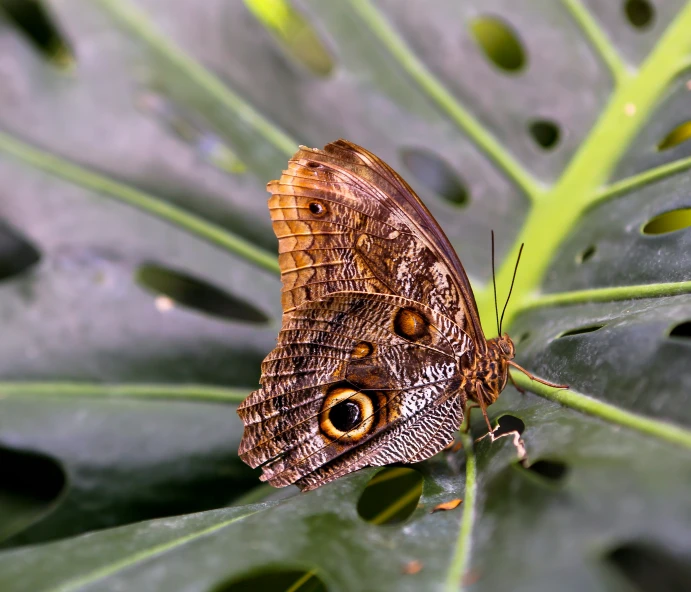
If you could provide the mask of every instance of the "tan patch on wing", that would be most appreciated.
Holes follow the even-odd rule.
[[[284,285],[282,299],[284,313],[289,313],[305,302],[316,301],[331,293],[349,291],[393,294],[403,296],[439,311],[453,320],[484,348],[484,342],[475,304],[466,275],[451,246],[438,225],[412,190],[388,165],[366,150],[354,144],[340,140],[320,150],[302,147],[290,160],[280,179],[269,183],[267,187],[270,193],[269,206],[274,230],[279,240],[279,261]]]

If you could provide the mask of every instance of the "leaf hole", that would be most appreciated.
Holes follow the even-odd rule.
[[[140,265],[135,275],[136,282],[149,291],[159,296],[156,301],[156,306],[159,310],[164,311],[172,308],[177,304],[224,319],[241,321],[260,324],[268,322],[269,318],[260,310],[253,305],[218,288],[202,280],[181,272],[151,263]]]
[[[666,212],[654,217],[643,226],[642,233],[648,235],[658,235],[673,232],[691,227],[691,208],[682,208]]]
[[[512,432],[518,432],[519,435],[524,433],[525,427],[525,423],[517,417],[510,415],[502,415],[498,420],[497,426],[493,432],[495,438],[505,435]]]
[[[427,150],[414,148],[403,148],[400,153],[401,158],[405,166],[422,186],[454,205],[460,207],[468,206],[470,200],[467,188],[460,178],[447,163],[438,156]]]
[[[513,340],[515,345],[517,345],[526,341],[530,338],[531,334],[530,332],[525,332],[521,334],[517,337],[517,338]]]
[[[0,221],[0,281],[19,274],[29,269],[40,261],[41,255],[37,248],[30,242],[9,226]]]
[[[580,253],[576,258],[576,263],[580,264],[584,263],[590,260],[595,255],[597,250],[595,245],[590,245]]]
[[[560,338],[578,335],[585,334],[597,331],[604,327],[604,324],[596,324],[598,325],[593,325],[576,328],[562,333],[556,338]]]
[[[246,166],[229,146],[202,119],[198,114],[182,107],[165,95],[154,90],[147,90],[136,95],[135,106],[152,118],[174,136],[189,146],[200,158],[219,169],[229,174],[236,175],[246,172]]]
[[[551,150],[556,147],[560,139],[560,128],[557,123],[549,120],[535,120],[529,126],[529,132],[536,143],[545,150]]]
[[[373,524],[382,525],[399,524],[407,520],[417,507],[422,491],[423,477],[419,472],[413,469],[402,467],[391,467],[378,472],[369,482],[358,501],[357,508],[358,513],[362,519]]]
[[[691,339],[691,321],[685,321],[674,326],[669,333],[669,337],[684,339]]]
[[[687,589],[691,578],[691,570],[690,563],[664,549],[659,546],[638,541],[622,544],[604,555],[604,560],[617,571],[640,592],[676,592]]]
[[[670,132],[667,135],[657,146],[658,151],[665,151],[691,139],[691,121],[687,121],[677,126]]]
[[[653,22],[655,14],[653,5],[647,0],[627,0],[624,4],[624,12],[627,19],[631,25],[638,29],[644,29],[649,27]]]
[[[290,57],[313,74],[320,77],[326,77],[331,74],[334,67],[333,61],[328,51],[315,30],[304,16],[294,8],[289,0],[245,0],[245,4],[250,11],[259,21],[275,38]]]
[[[213,589],[213,592],[255,592],[260,591],[273,592],[327,592],[328,589],[323,581],[318,576],[315,570],[285,569],[268,567],[260,573],[250,574],[238,579],[225,583],[218,587]]]
[[[525,65],[526,59],[523,47],[518,37],[509,25],[497,18],[489,16],[482,16],[475,19],[470,26],[473,36],[487,58],[497,67],[507,72],[519,72]]]
[[[65,69],[73,65],[75,60],[71,46],[56,23],[50,12],[44,6],[44,2],[37,0],[0,0],[0,12],[4,13],[15,26],[30,42],[39,52],[43,57],[56,66]]]
[[[568,465],[563,462],[555,460],[538,460],[527,466],[523,465],[524,470],[529,471],[541,478],[548,480],[554,483],[562,481],[565,478],[569,471]]]
[[[34,522],[50,510],[66,488],[67,480],[61,465],[50,457],[30,452],[4,448],[0,448],[0,519],[0,540],[3,540],[19,532]]]

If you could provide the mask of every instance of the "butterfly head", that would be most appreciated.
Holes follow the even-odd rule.
[[[505,333],[500,337],[498,337],[492,340],[489,340],[495,342],[500,353],[506,360],[512,360],[515,356],[515,346],[513,342],[507,333]]]

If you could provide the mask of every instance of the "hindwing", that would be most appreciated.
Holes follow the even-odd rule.
[[[303,489],[309,489],[363,466],[415,461],[431,456],[449,443],[461,422],[463,376],[458,370],[459,359],[472,347],[470,338],[451,320],[430,308],[408,299],[391,295],[347,292],[331,294],[318,301],[304,303],[285,319],[276,347],[262,364],[262,386],[245,400],[238,411],[245,424],[245,431],[240,449],[241,458],[253,467],[263,465],[263,479],[278,487],[295,482]],[[351,430],[336,421],[337,406],[359,404],[360,418]],[[422,326],[408,323],[411,317],[422,321]]]

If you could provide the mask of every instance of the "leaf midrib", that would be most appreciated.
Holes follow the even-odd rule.
[[[112,563],[94,570],[80,577],[72,579],[53,588],[48,589],[44,592],[73,592],[83,587],[140,563],[173,550],[185,544],[218,531],[263,510],[263,507],[222,522],[161,544],[151,546]]]

